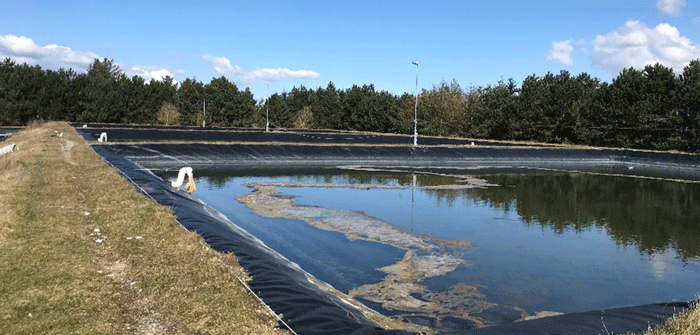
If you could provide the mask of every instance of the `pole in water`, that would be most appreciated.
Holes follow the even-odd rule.
[[[410,232],[413,233],[414,223],[414,216],[415,208],[414,210],[415,204],[414,206],[415,201],[415,197],[414,195],[415,191],[416,179],[416,175],[412,173],[412,190],[411,209],[411,225]]]

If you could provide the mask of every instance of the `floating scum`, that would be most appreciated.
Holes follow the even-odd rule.
[[[292,199],[278,196],[274,184],[249,184],[256,191],[238,199],[262,215],[303,220],[321,229],[337,231],[354,238],[386,244],[407,251],[402,261],[381,269],[387,276],[383,282],[356,288],[346,295],[319,281],[198,199],[174,189],[182,185],[185,173],[191,178],[191,170],[180,170],[181,177],[169,187],[163,180],[151,173],[149,169],[171,169],[186,166],[195,171],[199,168],[279,168],[419,171],[462,176],[471,172],[508,172],[521,171],[583,173],[700,181],[700,158],[694,155],[626,150],[529,145],[492,142],[482,145],[467,144],[454,140],[430,139],[434,145],[414,146],[397,144],[383,145],[383,141],[395,144],[396,136],[326,133],[322,132],[282,133],[276,138],[290,141],[268,143],[260,132],[248,131],[249,137],[257,140],[240,142],[241,130],[222,131],[169,128],[163,130],[169,138],[178,133],[190,138],[190,142],[171,143],[157,141],[161,130],[137,128],[139,140],[147,138],[149,142],[128,142],[134,139],[135,128],[109,126],[110,141],[92,145],[95,150],[156,201],[173,209],[184,227],[199,233],[216,250],[235,253],[251,275],[250,287],[298,333],[313,334],[435,332],[428,327],[396,321],[378,314],[355,301],[353,297],[390,305],[397,309],[425,313],[431,310],[467,319],[477,326],[489,325],[469,313],[494,307],[473,287],[463,285],[443,294],[425,292],[420,280],[449,272],[462,263],[462,259],[442,251],[445,247],[468,250],[469,246],[452,241],[416,236],[364,215],[349,212],[295,205]],[[555,330],[577,334],[581,331],[617,333],[642,330],[662,322],[675,313],[688,307],[688,302],[569,314],[481,329],[470,330],[476,333],[515,334],[523,330],[535,334],[551,334]],[[97,126],[77,129],[87,139],[94,141],[95,135],[105,130]],[[488,187],[478,179],[471,179],[456,187]],[[438,302],[454,301],[454,297],[460,297],[471,306],[443,304]],[[198,140],[192,132],[199,132],[210,141],[220,139],[215,143]],[[412,298],[417,292],[431,298],[427,300]],[[517,307],[501,306],[525,316]]]

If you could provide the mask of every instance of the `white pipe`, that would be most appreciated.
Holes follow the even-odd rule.
[[[185,175],[187,175],[190,181],[191,180],[193,179],[193,169],[190,167],[184,167],[179,170],[177,181],[171,182],[171,186],[179,190],[182,185],[184,181]]]
[[[106,132],[102,132],[99,138],[98,137],[98,142],[107,142],[107,134]]]
[[[14,144],[7,145],[1,148],[0,149],[0,156],[11,152],[19,150],[19,149],[16,144],[12,143]]]

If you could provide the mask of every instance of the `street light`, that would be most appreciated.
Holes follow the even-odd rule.
[[[267,85],[267,93],[266,110],[266,132],[269,132],[269,92],[269,82],[264,83]]]
[[[416,92],[414,114],[414,138],[413,145],[417,147],[417,112],[418,92],[418,81],[419,63],[416,61],[412,61],[412,64],[416,66]]]

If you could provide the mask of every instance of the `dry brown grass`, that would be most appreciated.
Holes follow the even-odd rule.
[[[664,325],[644,333],[644,335],[696,335],[700,334],[700,306],[696,301],[688,312],[679,314],[668,320]]]
[[[20,150],[0,157],[0,298],[0,328],[4,334],[188,334],[192,333],[231,334],[282,334],[287,332],[275,328],[276,321],[235,278],[246,276],[234,256],[217,253],[206,247],[201,237],[182,228],[169,210],[146,198],[102,161],[71,127],[64,123],[35,124],[14,135],[4,143],[16,143]]]

